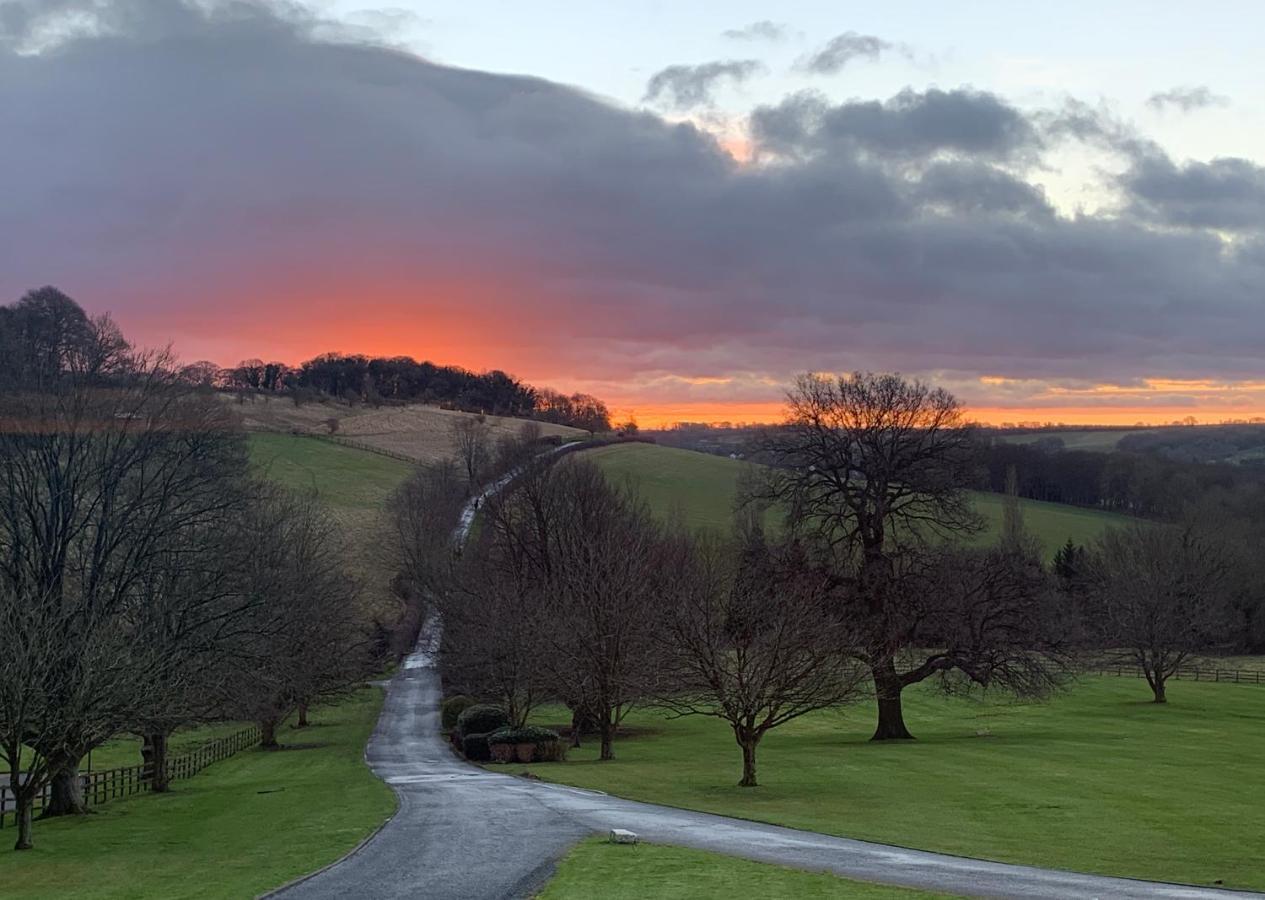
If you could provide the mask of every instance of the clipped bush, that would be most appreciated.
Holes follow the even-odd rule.
[[[566,760],[567,748],[566,742],[559,740],[536,744],[535,762],[562,762]]]
[[[463,735],[468,734],[487,734],[498,730],[508,725],[508,717],[506,711],[500,706],[484,704],[477,704],[468,707],[459,714],[457,721],[457,725]]]
[[[489,743],[519,744],[524,743],[540,743],[560,740],[558,733],[550,729],[529,725],[519,728],[505,727],[499,728],[488,735]]]
[[[507,762],[518,761],[524,763],[558,761],[565,759],[565,746],[557,733],[551,730],[534,726],[526,726],[521,728],[504,727],[488,735],[488,741],[493,755],[498,761]]]
[[[465,695],[457,695],[444,700],[441,709],[441,728],[448,732],[457,726],[459,717],[464,711],[478,703],[475,699]]]
[[[482,762],[491,761],[492,758],[488,740],[488,733],[472,733],[464,736],[462,740],[462,749],[466,758],[471,761]]]

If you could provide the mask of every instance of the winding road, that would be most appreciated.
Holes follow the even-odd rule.
[[[457,758],[440,735],[441,684],[434,663],[439,630],[434,621],[428,623],[413,654],[389,684],[384,708],[365,755],[372,770],[390,785],[400,799],[397,814],[367,842],[337,863],[268,896],[289,900],[424,898],[431,900],[496,900],[530,896],[547,882],[557,860],[582,837],[616,828],[630,829],[647,841],[682,846],[862,880],[977,897],[1038,898],[1150,898],[1154,900],[1222,900],[1265,895],[1100,876],[1006,864],[900,848],[620,799],[600,793],[490,772]],[[471,501],[453,538],[463,540],[479,502]],[[488,488],[479,500],[503,486],[508,478]]]

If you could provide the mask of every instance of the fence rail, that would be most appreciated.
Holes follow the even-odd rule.
[[[167,759],[165,768],[168,781],[191,777],[211,764],[226,758],[261,741],[258,726],[251,726],[225,736],[208,741],[189,752]],[[84,773],[80,777],[85,805],[94,806],[112,799],[129,796],[152,788],[153,772],[145,763],[134,766]],[[7,820],[16,825],[16,799],[10,796],[5,786],[0,784],[0,829],[4,828]],[[51,786],[46,784],[33,801],[33,815],[48,806],[51,795]]]
[[[1169,678],[1173,680],[1182,680],[1242,684],[1265,684],[1265,670],[1208,668],[1196,667],[1181,667]],[[1125,666],[1095,666],[1085,668],[1086,673],[1107,676],[1144,678],[1145,674],[1140,668]]]

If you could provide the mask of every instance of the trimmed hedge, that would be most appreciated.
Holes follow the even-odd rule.
[[[491,761],[492,758],[488,740],[488,734],[484,733],[466,734],[462,740],[462,750],[467,759],[471,761],[482,762]]]
[[[488,741],[490,745],[500,743],[516,744],[527,743],[541,744],[560,740],[560,736],[555,732],[549,729],[530,725],[519,728],[504,727],[488,734]]]
[[[444,731],[449,731],[456,727],[460,716],[466,709],[476,705],[477,701],[473,698],[465,695],[457,695],[444,700],[441,709],[441,726]]]
[[[505,710],[499,706],[484,704],[477,704],[467,708],[458,715],[457,725],[463,735],[472,734],[480,734],[484,735],[503,728],[509,724],[508,716]]]
[[[532,726],[527,726],[520,728],[502,728],[486,736],[492,758],[499,762],[543,762],[561,761],[565,759],[566,746],[557,733],[548,729]],[[524,745],[531,748],[531,753],[519,752]]]

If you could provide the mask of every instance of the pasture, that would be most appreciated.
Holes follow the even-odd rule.
[[[1120,440],[1129,435],[1141,433],[1152,429],[1127,428],[1115,429],[1074,429],[1041,431],[998,435],[999,440],[1011,443],[1022,444],[1035,443],[1043,439],[1054,438],[1062,441],[1064,449],[1098,452],[1110,452],[1116,449]]]
[[[748,464],[725,457],[648,444],[632,443],[614,445],[584,452],[583,457],[599,465],[613,481],[631,484],[656,513],[662,516],[679,516],[691,529],[708,529],[724,532],[731,528],[739,475]],[[1086,544],[1108,527],[1128,523],[1131,519],[1111,513],[1025,499],[1020,501],[1026,526],[1050,556],[1070,538],[1078,544]],[[994,540],[1001,531],[1003,495],[975,492],[975,507],[984,518],[987,527],[975,539],[982,544]]]
[[[910,900],[946,896],[843,879],[827,874],[807,872],[690,849],[649,844],[630,846],[613,845],[595,837],[578,845],[560,861],[555,877],[537,897],[541,900],[588,900],[597,896],[610,900],[641,900],[650,896],[662,900],[729,900],[736,897],[793,897],[808,900]]]
[[[170,794],[142,794],[105,803],[85,817],[40,821],[35,850],[12,852],[6,839],[0,847],[0,892],[8,900],[47,898],[209,898],[254,896],[335,860],[390,816],[396,804],[392,792],[363,765],[363,749],[377,719],[383,697],[379,688],[359,688],[346,701],[312,710],[312,726],[300,732],[282,728],[280,751],[244,750],[192,778],[175,782]]]
[[[337,421],[337,435],[422,462],[434,462],[453,456],[455,449],[452,434],[453,422],[473,414],[420,404],[374,407],[361,405],[351,406],[331,401],[305,403],[298,407],[289,399],[264,396],[251,396],[239,403],[228,394],[224,402],[229,403],[249,431],[310,434],[328,434],[330,419]],[[488,415],[484,417],[493,441],[519,432],[526,420]],[[571,439],[587,437],[589,433],[575,428],[538,422],[541,434]]]
[[[1089,677],[1044,704],[945,696],[929,683],[906,690],[906,719],[917,741],[871,743],[873,702],[809,715],[770,732],[759,748],[760,788],[739,788],[740,753],[725,723],[701,717],[670,719],[652,709],[634,712],[627,721],[629,736],[616,742],[614,761],[598,763],[594,745],[571,751],[568,763],[532,766],[532,773],[545,779],[637,799],[846,836],[996,860],[1160,880],[1265,888],[1265,865],[1258,851],[1265,820],[1259,750],[1265,743],[1265,687],[1174,682],[1167,706],[1154,705],[1143,680]],[[535,719],[554,726],[568,720],[565,710],[545,707]]]

